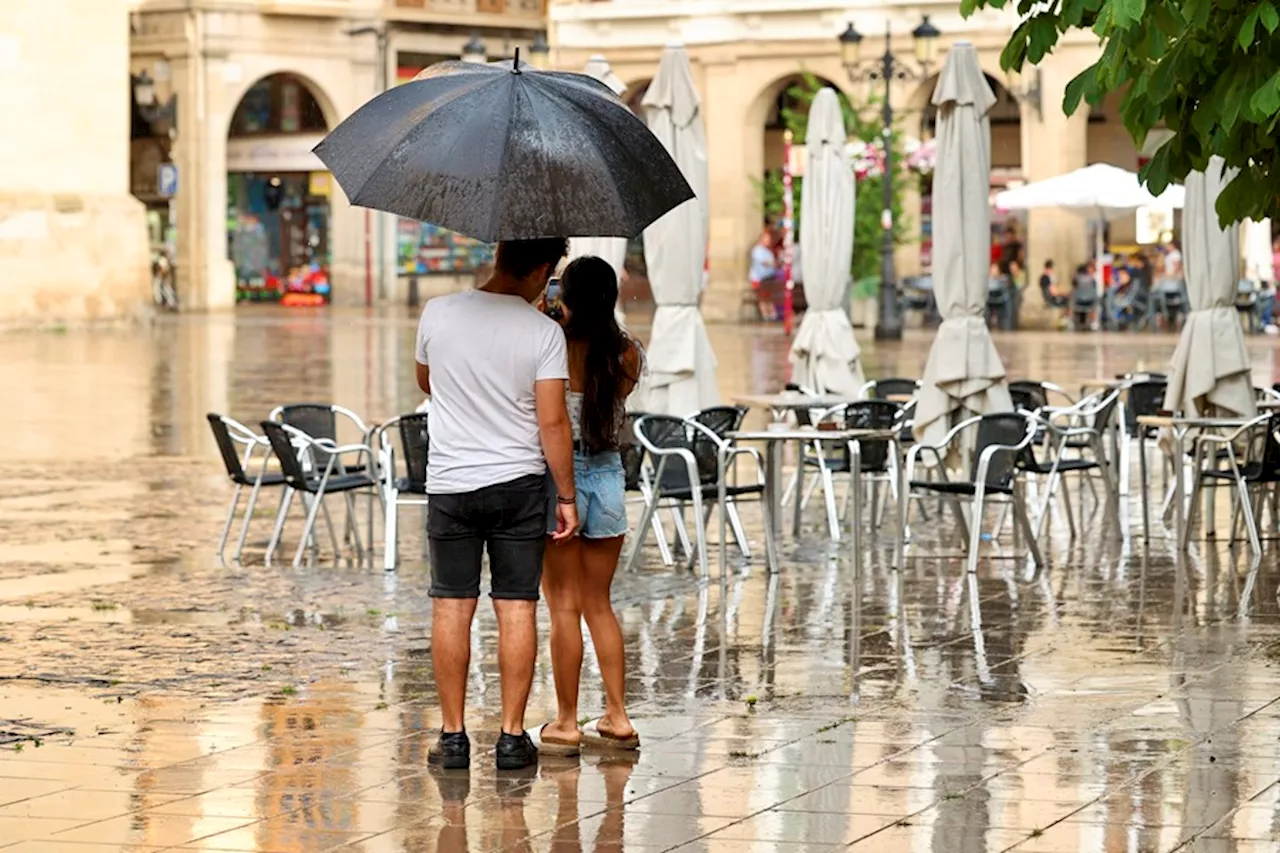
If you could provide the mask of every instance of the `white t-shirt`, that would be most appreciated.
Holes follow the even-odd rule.
[[[534,382],[569,378],[565,337],[559,325],[520,297],[474,290],[428,300],[418,328],[416,360],[430,368],[431,397],[427,491],[432,494],[465,493],[546,471],[535,410]]]

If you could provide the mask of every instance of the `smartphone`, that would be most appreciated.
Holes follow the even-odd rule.
[[[544,303],[544,312],[548,316],[558,321],[563,318],[563,311],[561,299],[561,285],[559,277],[552,277],[549,281],[545,292]]]

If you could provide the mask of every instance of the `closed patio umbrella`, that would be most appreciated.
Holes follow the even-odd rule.
[[[626,238],[602,237],[575,237],[570,239],[569,260],[588,255],[599,257],[609,263],[619,278],[619,286],[623,275],[627,246]],[[598,80],[620,97],[625,91],[625,85],[612,70],[608,61],[603,55],[595,54],[590,57],[584,67],[584,73]],[[615,308],[615,314],[621,324],[624,318],[620,308]]]
[[[1172,360],[1165,405],[1168,410],[1196,416],[1255,416],[1256,408],[1247,349],[1235,306],[1239,269],[1239,226],[1222,229],[1214,206],[1221,191],[1233,175],[1224,174],[1224,160],[1214,156],[1205,171],[1190,174],[1187,179],[1183,234],[1185,278],[1191,307]]]
[[[931,101],[938,107],[937,156],[933,185],[933,281],[942,319],[930,352],[918,397],[914,431],[924,442],[937,443],[957,420],[973,415],[1012,410],[1003,365],[989,334],[985,320],[988,289],[990,227],[989,216],[990,132],[987,114],[996,100],[980,69],[973,45],[961,42],[951,47]]]
[[[716,383],[716,359],[698,306],[705,262],[708,224],[707,199],[708,174],[705,126],[687,54],[682,45],[665,47],[658,70],[643,100],[648,126],[679,167],[697,197],[676,207],[651,225],[644,233],[646,267],[656,306],[647,355],[648,367],[639,402],[643,411],[684,416],[716,404],[719,398]]]
[[[808,307],[790,351],[794,383],[826,394],[855,395],[865,381],[858,359],[861,354],[848,317],[843,308],[843,298],[849,282],[853,246],[854,178],[845,149],[846,137],[842,110],[835,90],[826,87],[817,94],[810,109],[806,138],[807,159],[801,205],[801,252],[805,265],[805,291]]]

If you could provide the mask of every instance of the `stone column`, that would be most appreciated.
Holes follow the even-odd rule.
[[[1022,171],[1027,182],[1044,180],[1087,165],[1088,106],[1084,103],[1073,116],[1066,116],[1061,109],[1067,83],[1094,59],[1087,51],[1068,49],[1042,68],[1041,89],[1042,116],[1031,105],[1023,102],[1021,110]],[[1032,327],[1049,323],[1048,313],[1038,290],[1038,281],[1045,260],[1053,258],[1059,278],[1069,280],[1076,266],[1087,259],[1089,226],[1087,219],[1075,213],[1057,210],[1029,211],[1026,243],[1029,283],[1023,303],[1021,317],[1024,325]]]
[[[739,71],[737,58],[709,58],[704,63],[703,107],[705,111],[709,165],[709,250],[710,284],[703,298],[702,312],[708,321],[738,322],[744,293],[748,287],[748,254],[757,237],[762,215],[758,190],[752,178],[760,179],[764,157],[763,136],[759,127],[746,119],[755,91],[745,91],[737,78]]]
[[[150,264],[144,207],[129,191],[130,82],[128,4],[118,0],[65,0],[59,3],[8,0],[0,13],[0,109],[5,129],[0,132],[0,323],[73,322],[144,315],[150,308]]]
[[[188,12],[185,52],[170,61],[174,92],[178,95],[178,132],[172,154],[179,171],[179,188],[175,201],[177,209],[177,251],[178,293],[184,309],[201,311],[230,309],[235,305],[235,276],[228,254],[226,227],[227,211],[226,157],[229,120],[235,105],[225,105],[225,60],[208,57],[204,49],[204,12]],[[219,85],[210,85],[215,78]]]

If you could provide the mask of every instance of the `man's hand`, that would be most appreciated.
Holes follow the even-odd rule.
[[[565,542],[577,535],[578,525],[578,520],[576,508],[576,503],[562,503],[558,502],[556,514],[557,518],[557,531],[551,535],[554,542]]]

